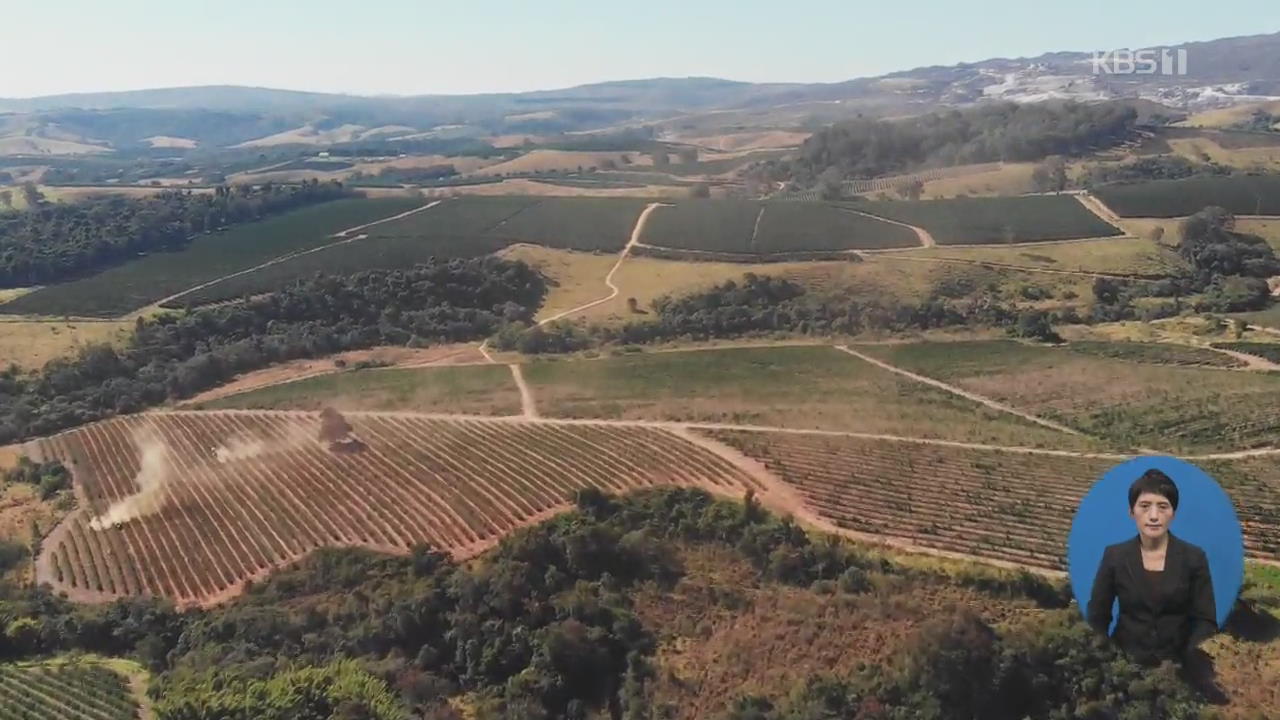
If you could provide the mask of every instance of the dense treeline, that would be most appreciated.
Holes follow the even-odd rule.
[[[1130,107],[1119,103],[1087,104],[1068,102],[1023,104],[1003,103],[980,106],[970,110],[937,112],[903,120],[859,119],[835,124],[814,134],[804,142],[795,160],[789,166],[775,165],[766,174],[773,180],[791,179],[807,188],[822,178],[843,179],[871,177],[921,168],[998,161],[1036,161],[1052,155],[1077,155],[1119,144],[1130,137],[1138,114]]]
[[[120,352],[107,345],[88,346],[77,357],[51,361],[35,376],[25,376],[13,368],[0,373],[0,445],[31,435],[42,435],[118,413],[128,413],[175,398],[184,397],[224,382],[239,373],[295,358],[318,356],[377,345],[400,345],[475,340],[491,333],[503,322],[528,321],[546,293],[542,278],[525,264],[493,258],[426,263],[407,270],[369,271],[346,277],[320,276],[293,284],[270,295],[242,303],[138,320],[128,345]]]
[[[930,624],[891,663],[871,665],[855,678],[830,678],[828,692],[811,683],[788,698],[746,698],[731,709],[731,718],[1052,718],[1092,709],[1093,717],[1156,717],[1141,710],[1190,706],[1189,692],[1166,672],[1140,671],[1087,627],[1069,602],[1069,588],[1032,574],[975,568],[953,575],[942,569],[907,567],[830,537],[812,537],[790,519],[770,515],[749,494],[743,503],[718,502],[699,489],[661,489],[618,499],[588,489],[579,495],[577,511],[509,537],[482,563],[462,568],[424,547],[397,558],[353,550],[326,550],[254,587],[245,597],[221,609],[180,613],[154,599],[134,599],[97,607],[77,607],[42,590],[7,589],[0,599],[1,652],[10,659],[74,649],[135,657],[160,674],[155,684],[160,720],[218,717],[396,717],[384,688],[398,690],[398,705],[420,717],[459,719],[446,700],[465,693],[476,718],[660,718],[676,711],[653,694],[655,637],[634,612],[633,599],[641,583],[669,590],[685,574],[680,549],[702,545],[731,549],[747,560],[762,583],[779,583],[852,596],[881,587],[960,583],[994,598],[1027,598],[1046,611],[1024,626],[997,633],[977,619],[964,615]],[[883,714],[855,715],[856,707]]]
[[[1094,302],[1088,319],[1093,322],[1106,322],[1176,315],[1184,309],[1183,298],[1196,298],[1185,303],[1196,311],[1225,313],[1259,310],[1271,305],[1272,299],[1268,278],[1280,274],[1280,259],[1264,238],[1234,231],[1234,216],[1219,207],[1209,207],[1181,222],[1177,252],[1186,264],[1186,272],[1152,283],[1134,283],[1108,278],[1097,278],[1093,288]],[[1161,305],[1149,305],[1140,312],[1133,301],[1142,297],[1170,298]]]
[[[50,283],[98,270],[148,252],[179,249],[187,244],[194,235],[316,203],[351,195],[340,183],[311,181],[294,186],[277,185],[218,187],[213,194],[184,191],[165,191],[148,197],[107,196],[75,203],[42,203],[24,213],[0,214],[0,287],[18,287]]]
[[[1079,185],[1086,188],[1113,182],[1137,182],[1155,180],[1181,179],[1190,177],[1230,175],[1234,171],[1233,167],[1214,162],[1198,163],[1177,155],[1158,155],[1138,158],[1130,162],[1119,164],[1105,164],[1101,163],[1088,166],[1078,181]]]
[[[652,304],[655,319],[629,322],[619,326],[593,326],[583,329],[566,322],[531,328],[511,324],[502,328],[494,340],[495,347],[530,353],[572,352],[599,343],[633,344],[682,339],[698,341],[779,332],[824,335],[852,335],[871,330],[903,331],[971,324],[1007,327],[1017,322],[1020,312],[985,297],[952,298],[939,291],[921,303],[889,303],[867,297],[807,293],[802,286],[783,278],[746,273],[741,282],[730,280],[709,289],[681,297],[660,296]]]

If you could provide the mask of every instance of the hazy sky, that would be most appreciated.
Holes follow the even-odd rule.
[[[861,3],[848,0],[644,0],[638,3],[615,0],[362,0],[5,0],[0,17],[0,49],[7,61],[0,77],[0,97],[209,84],[233,84],[369,94],[465,93],[556,88],[597,81],[651,77],[711,76],[750,81],[835,81],[928,65],[1034,55],[1050,50],[1094,50],[1167,44],[1280,30],[1276,0],[1164,1],[923,0]]]

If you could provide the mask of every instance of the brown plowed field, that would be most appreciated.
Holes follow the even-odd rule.
[[[438,419],[392,414],[351,414],[346,417],[364,449],[338,453],[319,441],[319,415],[300,412],[176,412],[119,417],[39,441],[45,454],[71,464],[83,505],[47,538],[37,566],[38,579],[82,602],[136,595],[165,595],[183,606],[216,604],[240,593],[245,585],[324,546],[359,546],[399,554],[422,542],[462,558],[480,552],[517,527],[542,520],[569,507],[576,489],[595,486],[615,493],[660,484],[692,485],[735,496],[760,484],[726,459],[665,429],[601,424],[556,424],[484,419]],[[139,490],[137,479],[142,469],[166,478],[154,495],[156,511],[98,530],[91,528],[92,519]]]

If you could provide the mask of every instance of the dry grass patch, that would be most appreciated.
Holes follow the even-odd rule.
[[[1225,148],[1212,140],[1204,138],[1172,138],[1167,141],[1175,153],[1195,162],[1204,162],[1206,155],[1212,161],[1245,169],[1262,169],[1270,171],[1280,169],[1280,146],[1267,146],[1243,148]]]
[[[30,547],[33,540],[33,532],[38,532],[43,538],[72,508],[72,497],[70,491],[64,491],[60,497],[47,501],[40,499],[38,490],[34,485],[16,484],[0,485],[0,538]],[[32,565],[29,557],[8,573],[9,578],[23,584],[31,579]],[[5,468],[4,459],[0,455],[0,469]]]
[[[680,559],[687,573],[668,591],[645,585],[635,596],[636,611],[644,625],[658,632],[654,700],[675,710],[674,717],[691,720],[719,716],[736,696],[753,694],[776,698],[785,697],[796,685],[815,675],[853,676],[860,663],[885,662],[907,647],[915,630],[934,617],[967,606],[988,622],[997,624],[1037,610],[1028,600],[1004,600],[932,579],[911,580],[873,574],[874,590],[865,594],[829,594],[762,581],[740,554],[726,548],[709,545],[680,550]]]
[[[346,352],[322,358],[294,360],[238,376],[230,382],[199,394],[180,404],[195,405],[263,388],[318,376],[340,372],[345,368],[354,367],[361,363],[372,363],[380,366],[397,367],[431,365],[442,365],[483,362],[484,358],[474,345],[459,344],[418,348],[396,347],[380,347]]]
[[[483,174],[522,172],[534,172],[556,170],[575,170],[580,166],[584,169],[592,166],[601,167],[607,159],[618,162],[621,155],[625,154],[630,156],[633,162],[632,167],[650,165],[652,160],[648,156],[635,152],[606,152],[564,151],[540,149],[531,151],[511,160],[486,167]]]
[[[501,251],[497,254],[508,259],[521,261],[533,267],[548,280],[548,293],[535,318],[541,320],[609,295],[610,290],[603,280],[617,261],[617,254],[598,254],[561,250],[526,244],[516,244]]]
[[[1238,218],[1236,222],[1236,231],[1256,235],[1265,239],[1272,248],[1280,250],[1280,219]]]
[[[679,141],[695,144],[706,148],[723,151],[740,151],[797,147],[810,137],[812,133],[778,130],[765,130],[753,132],[730,133],[711,135],[679,137]]]
[[[688,197],[688,189],[684,187],[651,185],[637,188],[590,188],[565,186],[545,183],[523,178],[515,178],[493,183],[436,188],[431,191],[434,195],[518,195],[584,197],[640,197],[658,199],[679,199]]]
[[[329,406],[341,411],[401,411],[455,413],[502,416],[520,414],[522,408],[520,393],[507,366],[495,364],[445,367],[369,369],[323,375],[271,386],[201,404],[199,409],[222,409],[226,408],[315,411]]]
[[[1008,163],[997,169],[971,174],[937,179],[925,183],[922,198],[926,199],[945,198],[952,198],[962,194],[973,196],[1015,195],[1033,191],[1031,177],[1035,163]]]
[[[74,354],[83,346],[96,343],[107,343],[118,346],[126,342],[132,329],[132,324],[128,322],[101,321],[0,321],[0,368],[15,364],[24,369],[38,369],[50,360]]]

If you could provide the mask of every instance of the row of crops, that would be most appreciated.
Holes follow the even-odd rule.
[[[795,487],[812,511],[843,529],[900,538],[921,546],[1053,570],[1065,570],[1066,539],[1079,501],[1101,474],[1116,463],[1115,459],[1067,456],[939,446],[920,443],[806,434],[716,430],[707,434],[760,461],[782,480]],[[1274,509],[1280,505],[1280,476],[1272,462],[1263,457],[1205,465],[1232,497],[1245,530],[1245,550],[1251,558],[1280,560],[1280,528]]]
[[[138,708],[123,677],[108,668],[92,664],[26,666],[0,665],[0,720],[132,720],[138,717]]]
[[[1200,177],[1107,185],[1093,191],[1113,212],[1124,217],[1177,217],[1191,215],[1209,206],[1219,206],[1234,214],[1245,215],[1280,215],[1280,175],[1235,175]]]
[[[420,542],[464,557],[519,526],[566,505],[580,487],[599,487],[616,493],[656,484],[694,485],[739,493],[754,481],[719,456],[663,430],[602,425],[527,423],[499,420],[448,421],[386,414],[356,415],[348,418],[366,447],[358,452],[334,453],[316,440],[320,422],[315,414],[278,412],[180,412],[116,418],[42,441],[46,455],[70,462],[89,507],[71,517],[45,544],[46,582],[89,599],[148,594],[169,597],[187,606],[232,596],[245,583],[323,546],[362,546],[386,552],[404,552]],[[91,528],[91,520],[134,492],[144,456],[134,438],[151,437],[148,471],[174,478],[149,514],[99,530]],[[228,444],[256,451],[240,460],[222,463]]]
[[[255,266],[284,255],[308,250],[334,242],[332,234],[421,206],[424,201],[416,198],[378,198],[374,199],[342,199],[300,209],[261,221],[236,226],[226,231],[199,236],[181,251],[157,252],[84,278],[45,287],[0,305],[0,313],[63,316],[114,317],[147,305],[191,287]]]

